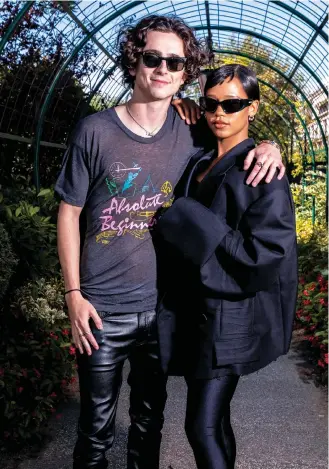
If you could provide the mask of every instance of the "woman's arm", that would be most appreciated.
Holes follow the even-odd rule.
[[[296,240],[293,206],[288,193],[284,190],[277,189],[266,193],[249,207],[240,223],[241,231],[232,229],[226,224],[225,220],[193,199],[185,198],[178,199],[159,221],[158,227],[166,241],[172,244],[189,260],[200,267],[202,281],[205,286],[219,293],[234,294],[249,293],[266,289],[271,285],[276,277],[278,269],[283,258],[295,246]],[[225,275],[225,282],[222,281]]]

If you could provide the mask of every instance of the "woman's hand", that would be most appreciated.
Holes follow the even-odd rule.
[[[267,183],[271,182],[278,168],[279,170],[278,179],[281,180],[285,173],[285,167],[282,161],[280,150],[273,145],[261,142],[257,147],[249,152],[244,162],[244,170],[248,170],[255,158],[256,162],[255,165],[248,177],[246,181],[247,184],[251,184],[253,187],[257,186],[259,182],[265,179],[266,184]]]
[[[196,124],[198,120],[201,116],[201,112],[200,108],[196,102],[188,98],[182,98],[178,99],[174,99],[171,104],[175,107],[181,118],[187,122],[185,123],[189,125]]]

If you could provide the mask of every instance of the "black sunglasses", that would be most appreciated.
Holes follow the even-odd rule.
[[[200,97],[199,104],[200,102],[200,108],[204,111],[211,113],[215,113],[219,105],[223,109],[224,113],[229,114],[238,112],[252,104],[253,100],[247,99],[239,99],[237,98],[220,101],[216,99],[208,97]]]
[[[143,63],[146,67],[151,68],[158,68],[161,64],[164,59],[166,61],[167,69],[172,72],[176,72],[181,71],[184,69],[187,58],[183,57],[163,57],[153,52],[143,52],[142,55]]]

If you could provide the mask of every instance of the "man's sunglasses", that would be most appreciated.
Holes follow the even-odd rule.
[[[187,58],[183,57],[163,57],[153,52],[143,52],[142,55],[143,64],[149,68],[158,68],[161,64],[164,59],[166,61],[167,69],[172,72],[176,72],[181,71],[184,69]]]
[[[199,104],[200,102],[200,108],[204,111],[211,113],[215,113],[219,105],[223,109],[224,113],[229,114],[238,112],[252,104],[253,100],[247,99],[239,99],[237,98],[220,101],[216,99],[208,97],[200,97]]]

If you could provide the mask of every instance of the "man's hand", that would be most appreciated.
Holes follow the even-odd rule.
[[[73,341],[76,347],[82,355],[86,351],[88,355],[92,354],[91,346],[98,351],[99,347],[95,338],[90,329],[89,320],[91,318],[99,330],[103,328],[101,319],[92,305],[87,300],[83,298],[80,292],[73,292],[68,294],[66,300],[68,308],[72,331]]]
[[[196,102],[188,98],[183,98],[179,99],[174,99],[171,104],[175,107],[181,118],[187,122],[185,123],[189,125],[196,124],[198,119],[201,117],[201,112],[200,108]]]
[[[268,143],[260,143],[257,147],[249,152],[244,162],[244,170],[248,170],[255,158],[256,163],[246,181],[247,184],[251,184],[254,188],[257,184],[265,178],[265,182],[268,183],[273,179],[278,168],[279,170],[278,179],[281,180],[285,173],[285,167],[283,164],[280,152],[276,147]]]

